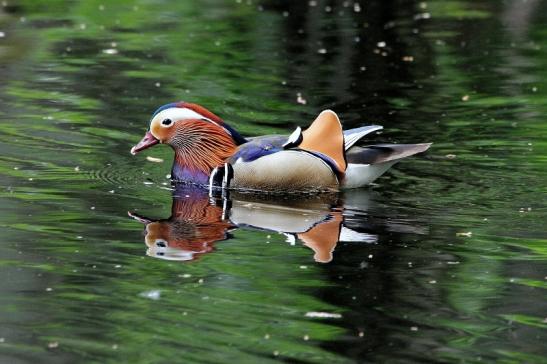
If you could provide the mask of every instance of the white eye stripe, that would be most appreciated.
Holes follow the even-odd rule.
[[[164,110],[154,116],[152,122],[156,120],[163,126],[166,127],[172,126],[177,120],[200,119],[203,119],[210,122],[214,122],[213,121],[194,111],[190,109],[186,108],[170,108],[165,110]],[[162,125],[162,120],[169,119],[173,121],[173,123],[166,125]]]

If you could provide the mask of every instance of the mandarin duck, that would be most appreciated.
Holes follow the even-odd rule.
[[[280,135],[245,138],[219,117],[200,105],[184,102],[166,104],[157,109],[152,116],[149,129],[140,142],[130,150],[134,154],[160,143],[169,145],[174,149],[175,157],[171,175],[174,181],[183,181],[215,188],[275,192],[335,191],[341,188],[356,188],[369,184],[384,173],[394,164],[404,158],[427,150],[431,144],[379,144],[360,147],[355,144],[366,135],[383,128],[378,125],[365,126],[344,131],[336,113],[325,109],[305,131],[298,127],[289,137]]]

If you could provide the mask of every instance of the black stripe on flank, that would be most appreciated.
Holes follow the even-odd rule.
[[[335,175],[339,183],[343,179],[344,175],[344,172],[341,172],[337,167],[336,163],[329,157],[324,154],[317,152],[301,149],[293,149],[291,150],[296,150],[310,154],[320,159],[326,163]]]

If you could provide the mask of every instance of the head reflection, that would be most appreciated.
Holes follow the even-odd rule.
[[[339,241],[357,236],[359,240],[367,242],[376,242],[376,236],[353,231],[343,226],[343,216],[338,194],[325,194],[308,196],[276,197],[255,194],[231,192],[229,196],[210,197],[207,190],[187,185],[178,185],[173,194],[171,216],[167,219],[152,219],[130,212],[131,217],[145,224],[145,241],[148,256],[169,260],[184,261],[194,260],[203,254],[213,251],[215,242],[225,240],[229,237],[229,232],[235,228],[252,229],[275,232],[284,234],[288,243],[292,245],[300,243],[313,250],[313,258],[316,262],[325,263],[332,261],[334,249]]]
[[[214,242],[227,239],[229,229],[236,227],[223,217],[223,208],[211,202],[205,190],[193,187],[187,186],[183,188],[178,188],[173,195],[171,215],[168,219],[155,220],[133,213],[128,213],[131,217],[145,224],[145,243],[147,247],[147,255],[153,257],[169,260],[186,261],[196,259],[199,255],[213,251]]]

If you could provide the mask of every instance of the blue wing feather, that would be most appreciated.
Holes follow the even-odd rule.
[[[240,159],[244,162],[250,162],[267,155],[273,154],[283,150],[282,144],[288,139],[283,136],[270,136],[266,137],[255,138],[241,145],[230,160],[231,164],[232,163]]]

